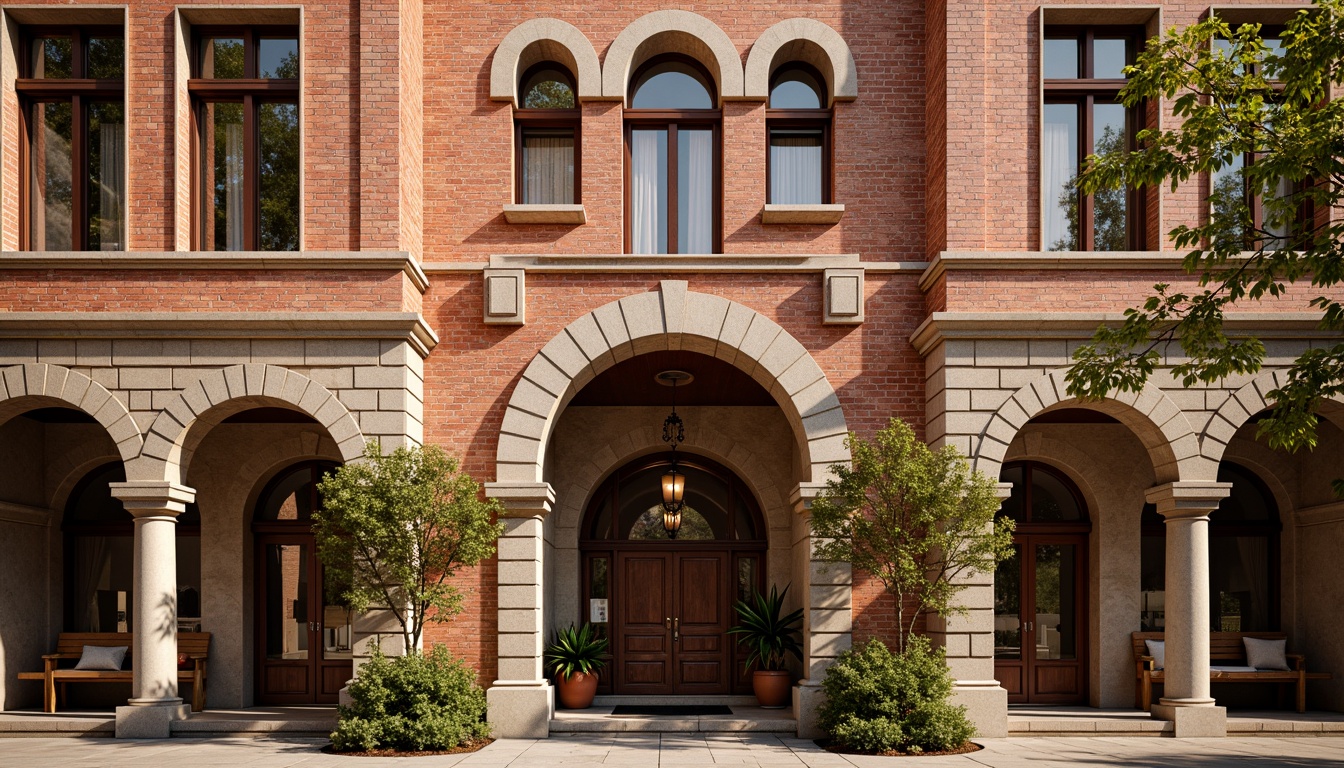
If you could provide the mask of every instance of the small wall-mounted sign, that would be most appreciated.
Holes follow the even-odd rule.
[[[590,599],[590,623],[606,623],[608,620],[608,601],[605,599]]]

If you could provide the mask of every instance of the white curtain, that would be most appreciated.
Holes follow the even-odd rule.
[[[230,251],[243,251],[243,126],[239,123],[225,124],[225,201],[227,221],[226,240],[226,249]]]
[[[640,254],[662,253],[666,251],[666,242],[659,230],[664,228],[666,187],[663,164],[659,149],[660,140],[667,135],[663,131],[635,130],[631,132],[631,240],[633,253]]]
[[[770,150],[770,201],[775,204],[822,204],[822,144],[819,136],[780,135],[771,137]]]
[[[1042,245],[1044,250],[1058,250],[1055,245],[1060,242],[1073,243],[1072,248],[1078,247],[1069,228],[1068,207],[1060,204],[1061,199],[1076,173],[1076,148],[1070,138],[1070,125],[1066,123],[1044,122],[1043,129],[1042,185],[1044,202]]]
[[[1256,630],[1268,629],[1270,621],[1268,611],[1270,590],[1268,560],[1268,539],[1260,537],[1247,537],[1243,536],[1234,538],[1240,561],[1240,570],[1232,569],[1233,578],[1228,580],[1231,591],[1246,591],[1251,595],[1250,617]],[[1242,627],[1243,632],[1251,628]]]
[[[525,136],[523,140],[523,203],[528,204],[572,204],[574,200],[574,141],[572,137],[562,136]]]
[[[75,582],[73,593],[78,619],[83,625],[80,629],[90,632],[114,631],[115,627],[101,628],[97,599],[98,590],[110,556],[107,537],[99,536],[81,536],[75,539],[74,556],[75,560],[73,572]]]
[[[1266,242],[1266,248],[1273,250],[1282,249],[1288,246],[1287,238],[1292,234],[1292,223],[1294,219],[1290,216],[1287,220],[1273,223],[1268,221],[1268,207],[1262,204],[1262,215],[1267,219],[1264,223],[1264,228],[1277,238]],[[1265,197],[1267,202],[1271,199],[1278,200],[1289,198],[1294,191],[1292,182],[1286,177],[1280,177],[1275,186]]]
[[[683,146],[679,146],[678,150],[687,152],[687,178],[679,180],[683,192],[679,201],[681,230],[678,234],[678,249],[679,253],[704,254],[713,253],[713,222],[714,200],[713,169],[713,132],[709,130],[688,130],[678,133],[688,139]]]
[[[123,250],[125,246],[123,236],[124,218],[123,203],[125,196],[124,159],[124,124],[102,123],[100,129],[99,208],[99,236],[102,250],[107,251]]]

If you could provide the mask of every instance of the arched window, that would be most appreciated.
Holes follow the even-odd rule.
[[[1277,507],[1267,487],[1255,474],[1240,465],[1225,461],[1219,465],[1218,482],[1232,482],[1231,493],[1210,516],[1209,530],[1210,596],[1209,624],[1212,631],[1273,631],[1279,627],[1279,588],[1280,576],[1279,541],[1282,528]],[[1145,631],[1161,631],[1165,624],[1164,598],[1166,526],[1155,506],[1147,503],[1141,512],[1142,550],[1141,554],[1142,624]]]
[[[65,547],[65,632],[130,632],[133,626],[134,520],[119,500],[111,496],[110,483],[125,481],[124,465],[114,461],[92,470],[74,488],[65,507],[62,525]],[[182,631],[199,631],[201,622],[200,514],[195,504],[188,504],[185,512],[178,517],[176,554],[178,623]]]
[[[567,68],[548,60],[532,66],[521,77],[519,90],[521,107],[515,110],[516,202],[530,205],[567,205],[580,203],[580,137],[581,117],[576,98],[575,79]]]
[[[704,459],[679,460],[678,469],[686,475],[685,507],[678,541],[711,540],[752,542],[765,540],[760,513],[753,496],[733,474]],[[669,467],[668,457],[653,457],[623,468],[599,490],[590,506],[589,524],[583,535],[585,539],[636,542],[663,542],[668,539],[662,520],[660,477]]]
[[[827,89],[823,76],[812,66],[799,62],[792,62],[777,69],[771,80],[767,117],[767,130],[769,138],[769,155],[767,165],[767,203],[779,205],[801,205],[832,203],[831,180],[831,116],[826,97]]]
[[[713,79],[699,62],[679,54],[664,54],[645,61],[631,80],[626,120],[627,174],[627,251],[639,254],[682,253],[716,253],[721,251],[720,170],[720,141],[721,111],[714,108],[717,102]]]
[[[268,527],[272,525],[291,526],[307,530],[311,526],[313,512],[320,508],[317,486],[325,474],[332,472],[337,466],[334,462],[320,461],[308,461],[294,466],[282,472],[269,482],[258,499],[254,520],[258,527]]]

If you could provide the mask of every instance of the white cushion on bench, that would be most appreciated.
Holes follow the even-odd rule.
[[[1247,666],[1215,665],[1211,665],[1210,669],[1213,671],[1226,672],[1254,672],[1258,671],[1255,667]]]
[[[75,667],[78,670],[91,670],[120,671],[128,649],[127,646],[119,646],[109,647],[84,645],[81,656]]]
[[[1158,640],[1146,639],[1145,643],[1149,656],[1154,657],[1154,670],[1164,670],[1165,646],[1164,640]]]

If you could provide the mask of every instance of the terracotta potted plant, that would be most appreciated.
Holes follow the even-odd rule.
[[[773,585],[768,596],[756,591],[747,601],[738,601],[735,607],[741,622],[729,632],[739,636],[738,642],[748,649],[746,666],[757,666],[753,674],[753,689],[760,706],[764,708],[784,708],[790,704],[793,680],[785,667],[787,653],[801,660],[800,629],[804,612],[800,609],[783,616],[783,606],[788,587],[781,593]]]
[[[562,706],[571,709],[582,709],[591,706],[597,688],[599,671],[605,666],[605,656],[608,646],[608,639],[598,636],[592,624],[585,624],[580,628],[571,627],[557,631],[556,640],[546,649],[545,660],[547,668],[554,677],[558,697]]]

